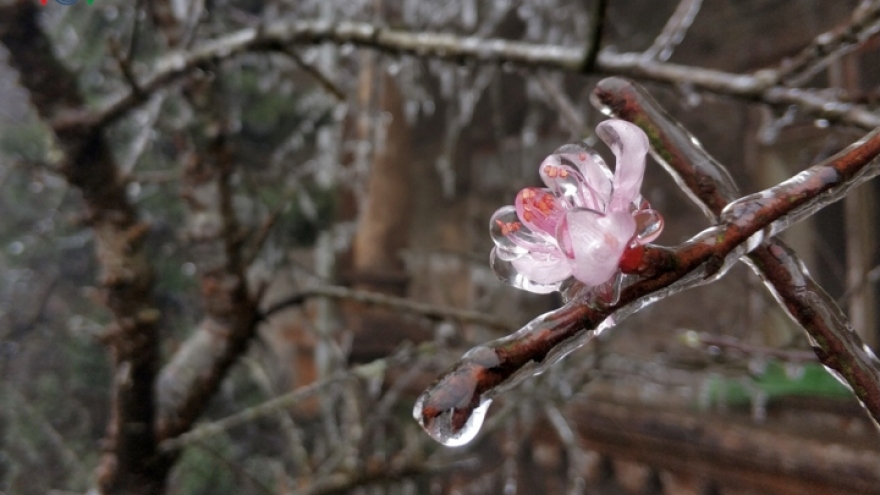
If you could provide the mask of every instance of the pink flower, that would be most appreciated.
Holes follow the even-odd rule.
[[[492,253],[492,268],[501,279],[514,286],[537,293],[546,293],[558,290],[572,277],[588,286],[602,285],[617,275],[621,258],[626,250],[651,242],[661,233],[663,219],[640,195],[649,140],[640,128],[622,120],[607,120],[597,126],[597,134],[610,148],[617,160],[613,175],[597,152],[580,144],[564,145],[539,165],[539,173],[547,188],[525,188],[516,196],[515,205],[502,207],[490,219],[490,232],[495,245]]]

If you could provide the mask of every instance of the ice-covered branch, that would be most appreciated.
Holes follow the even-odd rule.
[[[799,86],[804,84],[835,60],[848,53],[852,52],[877,35],[880,30],[880,2],[872,1],[867,1],[854,11],[850,21],[845,25],[834,30],[820,34],[813,41],[791,60],[786,61],[778,71],[778,81],[791,86]]]
[[[643,277],[622,290],[618,300],[609,306],[597,301],[575,299],[556,311],[540,316],[512,335],[472,349],[417,400],[414,415],[434,438],[449,445],[464,443],[474,436],[493,394],[555,361],[593,336],[653,302],[685,289],[716,280],[744,255],[758,247],[764,239],[780,232],[799,219],[841,198],[853,187],[880,173],[880,130],[877,130],[825,161],[772,188],[734,201],[718,211],[719,222],[674,249],[647,248],[638,271]],[[780,280],[798,296],[810,301],[815,297],[815,288],[797,272],[788,270],[788,280],[779,274]],[[821,306],[828,314],[813,314],[812,318],[838,328],[837,315],[826,306]],[[718,190],[718,206],[722,206],[726,193]],[[708,171],[721,177],[721,171],[706,167]],[[801,300],[791,300],[790,310]],[[876,371],[870,366],[864,373]],[[705,193],[698,189],[697,198]],[[779,256],[777,248],[770,253]]]
[[[176,51],[159,59],[154,65],[153,71],[138,82],[142,95],[131,91],[113,97],[108,104],[93,113],[75,112],[59,116],[54,124],[58,127],[77,126],[102,126],[123,116],[143,102],[145,96],[174,81],[202,64],[227,59],[247,52],[280,50],[287,46],[328,43],[366,47],[394,54],[404,54],[455,61],[472,61],[480,63],[507,63],[527,68],[541,68],[576,73],[580,72],[586,55],[583,48],[437,33],[400,30],[363,23],[344,22],[332,23],[317,21],[279,21],[259,27],[248,28],[205,42],[187,51]],[[880,126],[880,117],[865,106],[845,102],[818,90],[791,88],[774,84],[776,73],[769,71],[752,74],[738,74],[647,59],[642,53],[617,53],[602,49],[595,62],[594,70],[598,73],[619,75],[642,80],[670,84],[689,84],[698,90],[780,106],[797,105],[807,114],[868,129]]]
[[[662,61],[668,60],[677,46],[683,40],[685,35],[699,12],[702,5],[702,0],[681,0],[679,4],[654,42],[644,53],[645,59],[654,59]]]
[[[380,293],[337,286],[320,286],[304,290],[271,306],[260,315],[263,320],[279,312],[302,304],[309,298],[325,298],[345,300],[385,307],[433,319],[453,320],[465,323],[471,323],[508,331],[514,328],[510,321],[493,315],[477,311],[428,304]]]
[[[794,252],[779,239],[771,238],[748,255],[747,264],[763,277],[770,291],[788,313],[807,333],[813,343],[820,361],[840,375],[850,386],[874,418],[880,422],[880,363],[852,329],[843,312],[830,296],[811,278]],[[607,112],[640,125],[651,140],[653,156],[676,180],[713,221],[739,194],[736,186],[724,167],[706,152],[695,138],[669,116],[645,91],[628,81],[618,78],[608,78],[598,84],[593,96],[596,105]]]

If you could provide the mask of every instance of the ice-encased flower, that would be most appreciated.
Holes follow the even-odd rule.
[[[596,151],[581,144],[571,144],[561,147],[539,165],[539,174],[547,188],[526,188],[519,192],[513,205],[499,208],[490,220],[490,233],[495,244],[491,257],[492,270],[504,281],[519,288],[539,293],[557,291],[571,276],[588,286],[597,286],[605,283],[617,274],[621,257],[627,249],[651,242],[659,235],[663,225],[662,218],[640,195],[649,140],[639,127],[621,120],[607,120],[597,126],[596,133],[609,147],[615,156],[616,164],[613,174]]]

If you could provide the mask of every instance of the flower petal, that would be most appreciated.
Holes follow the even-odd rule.
[[[538,252],[536,256],[526,255],[511,261],[502,259],[494,248],[490,257],[490,264],[496,276],[508,285],[535,293],[549,293],[557,290],[571,275],[571,270],[568,263],[560,253],[553,255],[546,255]]]
[[[636,222],[629,212],[616,211],[603,215],[591,210],[579,209],[567,212],[565,219],[557,230],[560,244],[570,259],[572,273],[576,279],[587,285],[594,286],[602,284],[612,277],[618,268],[620,257],[634,235]]]
[[[600,211],[604,211],[607,204],[610,200],[612,189],[612,173],[598,153],[591,148],[579,143],[565,144],[555,151],[554,155],[559,157],[561,164],[578,168],[586,182],[595,199],[594,204],[579,205]]]
[[[508,205],[497,210],[492,216],[489,224],[490,236],[499,251],[499,256],[508,260],[524,255],[530,252],[549,252],[558,251],[555,239],[551,234],[546,233],[534,232],[521,222],[515,207]]]
[[[596,130],[598,136],[609,146],[616,158],[616,162],[613,182],[614,190],[612,194],[610,210],[625,210],[638,197],[643,178],[645,165],[645,156],[649,148],[648,138],[638,126],[621,120],[608,120],[600,123]]]

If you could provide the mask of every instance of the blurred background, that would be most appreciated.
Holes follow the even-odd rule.
[[[877,8],[872,2],[671,0],[610,2],[551,0],[192,0],[58,2],[1,1],[0,52],[0,494],[122,492],[125,461],[118,404],[133,390],[122,354],[131,335],[121,297],[150,309],[149,343],[156,348],[144,384],[154,393],[158,440],[199,432],[175,444],[150,445],[148,459],[162,452],[162,467],[132,479],[168,494],[728,494],[879,493],[879,435],[850,393],[819,366],[802,331],[787,318],[755,275],[740,265],[719,282],[682,293],[652,305],[547,371],[496,398],[480,436],[464,447],[444,448],[424,434],[410,413],[416,396],[470,347],[511,332],[560,303],[558,296],[539,296],[501,285],[489,268],[488,218],[524,187],[538,185],[539,161],[566,142],[584,139],[608,156],[591,131],[603,117],[589,104],[589,94],[608,69],[579,74],[500,63],[399,54],[340,42],[263,47],[204,60],[167,84],[140,87],[176,49],[186,52],[272,22],[363,22],[417,33],[432,32],[558,45],[581,51],[598,25],[606,52],[649,52],[656,61],[737,74],[779,68],[824,33],[850,29],[855,9]],[[684,80],[671,84],[636,78],[722,162],[747,194],[773,185],[856,141],[866,131],[785,105],[770,106],[759,97],[712,94]],[[880,261],[876,181],[783,233],[816,278],[847,312],[857,332],[871,345],[877,344]],[[872,34],[798,85],[825,89],[821,94],[875,111],[880,83],[880,46]],[[705,217],[651,159],[642,193],[667,220],[658,244],[676,245],[709,225]],[[84,139],[65,126],[57,108],[97,112],[126,92],[139,101]],[[137,255],[143,292],[124,292],[108,275]],[[118,261],[113,239],[145,227]],[[72,145],[99,139],[102,149]]]

